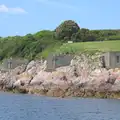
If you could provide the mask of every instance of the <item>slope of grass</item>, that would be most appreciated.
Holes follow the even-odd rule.
[[[40,53],[36,55],[36,59],[38,59],[42,57],[43,58],[45,58],[50,54],[56,53],[54,52],[61,47],[59,46],[62,46],[62,42],[57,42],[55,43],[54,43],[50,45],[41,52]]]
[[[88,42],[74,43],[70,44],[70,43],[63,44],[59,49],[56,49],[56,53],[70,53],[75,54],[81,52],[87,51],[88,52],[94,52],[99,51],[103,52],[112,51],[120,51],[120,40],[117,40],[113,41],[106,41],[92,42]]]

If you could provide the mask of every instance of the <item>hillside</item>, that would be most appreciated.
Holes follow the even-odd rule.
[[[75,22],[71,20],[67,20],[65,21],[64,21],[53,30],[43,30],[33,34],[28,34],[24,36],[16,36],[0,37],[0,60],[2,60],[6,58],[13,57],[26,58],[30,60],[35,59],[45,58],[51,53],[78,53],[82,51],[97,51],[109,51],[113,50],[115,51],[119,51],[120,35],[120,30],[90,30],[86,28],[80,28],[78,24]],[[68,41],[72,41],[75,43],[71,44],[67,44]]]
[[[57,49],[56,52],[57,53],[74,53],[72,54],[86,51],[90,52],[101,51],[101,52],[114,51],[120,51],[120,40],[114,40],[112,41],[105,41],[91,42],[82,42],[69,44],[69,43],[64,44]]]

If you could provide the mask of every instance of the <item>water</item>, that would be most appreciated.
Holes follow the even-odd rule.
[[[114,100],[90,99],[77,99],[73,98],[69,99],[62,99],[45,97],[41,97],[29,95],[21,95],[5,93],[0,93],[0,120],[120,120],[120,100]]]

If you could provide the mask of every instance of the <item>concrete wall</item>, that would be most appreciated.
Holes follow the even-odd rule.
[[[73,56],[69,55],[59,55],[61,56],[56,56],[55,59],[55,68],[61,67],[62,66],[66,66],[70,65],[70,63],[73,58]]]
[[[120,68],[120,52],[108,52],[104,54],[103,55],[105,59],[105,62],[106,68],[110,68],[108,69],[113,68]],[[117,63],[117,57],[119,57],[119,61]]]
[[[3,62],[2,66],[7,69],[12,69],[16,68],[16,67],[21,65],[24,64],[25,65],[26,64],[27,65],[28,64],[28,60],[14,59],[5,59]]]
[[[120,68],[120,52],[111,52],[110,55],[110,64],[111,68]],[[117,62],[117,58],[118,56],[118,60]]]
[[[110,53],[108,52],[106,53],[105,53],[101,56],[104,56],[105,67],[108,68],[112,67],[110,65]]]
[[[49,55],[47,58],[47,66],[46,71],[51,71],[55,70],[55,57],[53,55]]]
[[[59,67],[66,66],[70,65],[70,63],[74,56],[70,55],[60,55],[56,56],[52,55],[49,55],[47,59],[47,66],[46,71],[52,71]]]

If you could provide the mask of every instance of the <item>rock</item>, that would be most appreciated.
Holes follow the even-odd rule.
[[[45,81],[45,79],[46,81],[50,73],[44,72],[45,71],[40,71],[32,80],[30,83],[30,85],[39,85]]]
[[[70,66],[74,66],[76,64],[76,60],[72,59],[70,63]]]
[[[65,97],[65,93],[62,89],[58,88],[53,88],[55,89],[51,89],[47,92],[47,96],[60,97]]]
[[[32,68],[27,71],[29,75],[30,74],[31,76],[35,76],[36,75],[36,71],[37,69],[34,65]]]
[[[6,85],[5,84],[5,89],[11,91],[14,89],[13,84],[14,83],[10,83]]]
[[[45,60],[43,64],[43,70],[46,70],[47,66],[47,60]]]
[[[111,91],[120,91],[120,77],[117,77],[111,89]]]
[[[32,68],[32,67],[36,65],[36,62],[35,61],[31,61],[27,66],[26,71],[27,71]]]
[[[14,89],[13,90],[14,93],[19,93],[26,94],[30,91],[26,88],[24,87],[19,87],[21,86],[17,87]]]
[[[14,87],[22,86],[26,86],[29,85],[30,81],[32,80],[32,76],[29,74],[25,72],[17,76],[17,79],[13,84]]]
[[[110,74],[109,78],[106,83],[109,83],[113,85],[115,82],[117,78],[117,76],[111,75]]]
[[[22,81],[18,80],[13,84],[14,87],[18,87],[21,86],[21,82]]]
[[[23,82],[24,85],[28,85],[31,81],[33,77],[29,74],[26,72],[22,73],[21,76],[20,74],[18,78],[20,78],[17,80],[20,80],[22,84]]]
[[[104,98],[109,96],[108,92],[112,93],[113,91],[116,92],[120,91],[120,69],[114,69],[108,70],[104,68],[101,67],[101,62],[98,58],[99,54],[94,55],[96,56],[91,56],[88,54],[81,54],[80,56],[76,56],[71,62],[71,65],[57,68],[54,72],[47,72],[45,71],[46,65],[46,61],[32,61],[26,66],[20,66],[10,71],[12,72],[4,72],[4,73],[0,71],[0,89],[13,90],[11,89],[16,90],[19,92],[27,93],[27,92],[35,94],[41,94],[51,96],[61,97],[70,96],[87,97],[87,96],[91,97],[96,95],[100,96],[102,92],[104,97]]]
[[[12,70],[12,75],[15,75],[20,74],[24,72],[26,68],[26,65],[22,65],[20,66],[19,66]]]
[[[101,91],[105,92],[110,91],[110,90],[112,86],[112,84],[108,83],[107,84],[105,83],[101,84],[100,84],[98,89],[97,90],[97,91]]]

